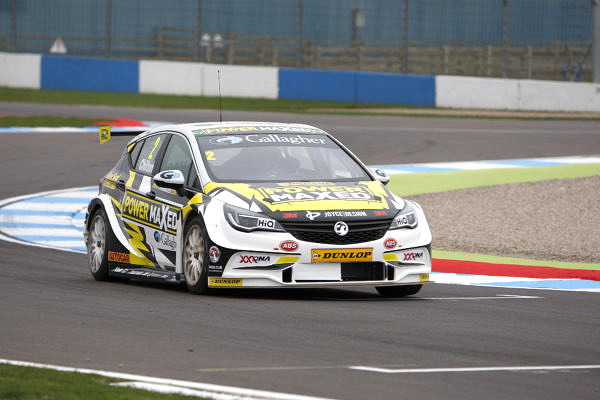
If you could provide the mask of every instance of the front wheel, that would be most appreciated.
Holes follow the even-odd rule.
[[[381,296],[391,298],[396,298],[403,297],[416,294],[420,291],[423,285],[420,284],[416,285],[391,286],[375,287]]]
[[[205,294],[209,291],[208,287],[207,268],[208,261],[207,240],[207,235],[200,217],[195,217],[186,228],[184,236],[184,273],[186,286],[191,293],[198,294]]]

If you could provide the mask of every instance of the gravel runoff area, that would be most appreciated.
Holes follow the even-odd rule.
[[[512,257],[573,262],[600,263],[600,176],[585,178],[547,181],[532,183],[508,184],[481,188],[465,189],[439,193],[408,196],[423,206],[433,235],[433,249],[456,251]]]

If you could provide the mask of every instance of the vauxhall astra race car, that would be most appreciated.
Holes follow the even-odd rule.
[[[116,165],[101,179],[98,196],[89,203],[84,233],[91,273],[96,280],[115,278],[143,278],[185,283],[190,292],[204,294],[215,288],[249,288],[374,286],[382,296],[398,297],[417,293],[428,279],[431,268],[430,246],[432,237],[424,214],[419,204],[397,197],[385,187],[389,177],[381,170],[370,170],[336,139],[324,131],[309,125],[255,122],[224,122],[162,126],[142,133],[128,143]]]

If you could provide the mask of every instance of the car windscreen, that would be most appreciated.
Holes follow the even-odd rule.
[[[345,151],[326,135],[320,134],[306,134],[255,133],[251,134],[221,135],[198,135],[197,139],[201,153],[211,179],[218,182],[245,182],[328,181],[345,181],[372,180],[366,171]]]

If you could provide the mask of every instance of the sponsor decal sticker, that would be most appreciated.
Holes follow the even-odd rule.
[[[327,218],[352,217],[366,217],[368,212],[364,211],[325,211],[324,213],[324,217]]]
[[[356,249],[312,249],[311,252],[312,257],[311,262],[315,263],[322,262],[367,262],[372,261],[373,248],[358,248]]]
[[[122,215],[124,218],[129,219],[160,230],[168,233],[176,234],[178,216],[178,212],[177,208],[171,206],[157,201],[150,200],[135,194],[127,192],[123,202]]]
[[[381,210],[376,210],[374,211],[373,212],[374,216],[386,216],[388,215],[387,211]]]
[[[418,261],[422,259],[425,252],[421,251],[419,252],[407,252],[402,254],[403,256],[402,262]]]
[[[235,287],[239,287],[243,286],[243,280],[240,278],[223,278],[209,277],[208,280],[208,285],[211,286],[220,286]]]
[[[266,263],[270,263],[271,261],[271,257],[269,256],[265,256],[245,255],[240,255],[239,263],[244,264],[253,264]]]
[[[208,265],[208,268],[209,272],[221,272],[223,271],[223,267],[219,265]]]
[[[216,263],[219,261],[220,257],[220,251],[218,247],[216,246],[211,246],[209,250],[209,257],[211,262]]]
[[[126,253],[115,252],[109,251],[108,254],[108,261],[113,262],[125,263],[129,263],[130,261],[130,255]]]
[[[392,249],[396,247],[397,246],[397,242],[396,240],[392,238],[387,238],[384,243],[384,247],[388,249]]]
[[[222,137],[212,138],[210,141],[211,144],[235,144],[239,143],[243,141],[243,138],[239,136],[226,136]]]
[[[319,212],[315,212],[307,211],[306,213],[306,217],[312,221],[313,220],[321,215]]]
[[[297,213],[285,212],[287,213],[283,213],[282,216],[283,219],[297,219],[298,217],[298,213]]]
[[[328,186],[310,185],[304,185],[302,186],[278,187],[260,187],[256,189],[266,198],[269,203],[273,204],[295,202],[330,200],[378,201],[382,198],[375,196],[366,186],[342,186],[332,185]]]
[[[299,244],[296,242],[292,240],[288,240],[280,243],[279,248],[282,250],[291,252],[296,250],[299,248]]]
[[[283,126],[272,125],[274,126],[243,126],[223,127],[202,129],[193,131],[196,135],[209,134],[231,133],[260,132],[281,132],[304,133],[324,133],[323,130],[316,128],[298,127],[281,125]]]
[[[155,231],[153,236],[157,244],[161,247],[165,248],[169,250],[174,251],[176,250],[176,237],[167,233],[156,231]]]

